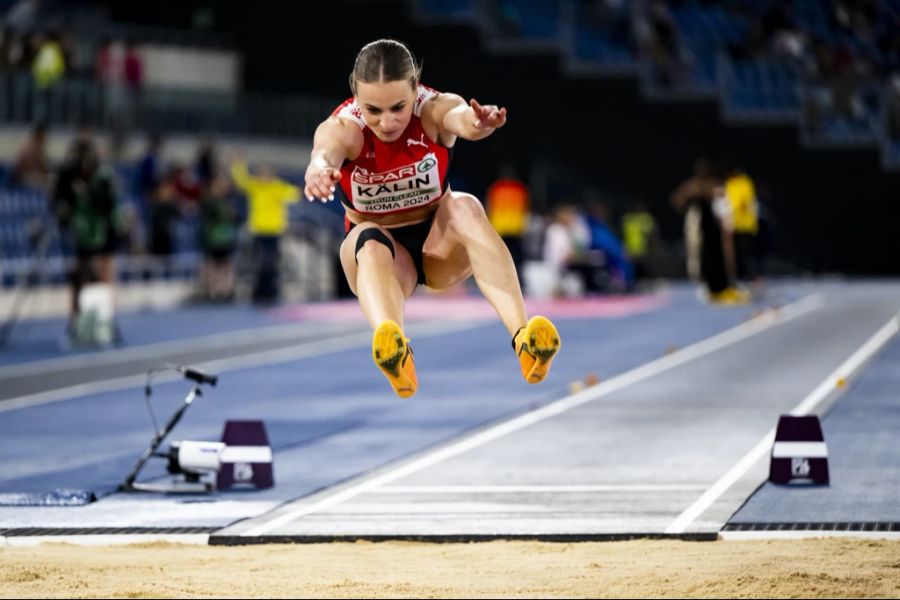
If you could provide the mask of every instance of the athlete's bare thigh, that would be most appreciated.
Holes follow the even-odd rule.
[[[436,212],[432,226],[423,248],[424,265],[428,286],[435,289],[444,289],[465,280],[473,274],[468,254],[458,232],[469,227],[473,220],[486,220],[483,207],[476,197],[462,192],[449,191]]]
[[[406,298],[413,293],[417,284],[417,274],[415,266],[407,250],[393,239],[389,229],[368,222],[355,226],[344,239],[340,249],[340,257],[343,269],[349,285],[354,294],[358,294],[356,284],[358,265],[356,259],[356,246],[359,235],[368,228],[377,227],[392,241],[394,248],[393,274],[399,282]],[[378,242],[369,241],[370,244]]]

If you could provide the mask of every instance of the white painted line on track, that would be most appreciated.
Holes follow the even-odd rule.
[[[854,538],[871,539],[900,540],[900,531],[844,531],[792,530],[787,531],[727,531],[719,532],[720,539],[727,541],[777,540],[782,539],[791,540],[825,538]]]
[[[371,342],[371,331],[349,333],[320,340],[312,340],[287,347],[190,365],[201,369],[215,373],[274,364],[358,348]],[[143,386],[146,379],[144,373],[100,381],[90,382],[7,399],[0,401],[0,413],[7,411],[66,400],[87,395]],[[424,323],[408,325],[407,329],[414,330],[416,338],[452,333],[484,326],[485,321],[468,322],[454,321],[432,321]],[[157,384],[182,379],[182,375],[172,372],[161,372],[156,378]]]
[[[283,340],[306,333],[328,335],[330,328],[311,328],[309,322],[274,325],[217,333],[186,339],[145,344],[123,348],[114,348],[98,352],[88,352],[72,356],[58,357],[0,366],[0,378],[14,377],[45,373],[49,370],[55,370],[87,367],[110,366],[126,362],[148,358],[162,354],[192,352],[231,345]]]
[[[196,545],[208,545],[209,534],[154,534],[96,534],[68,535],[26,536],[0,536],[0,547],[23,547],[36,546],[47,543],[63,543],[82,546],[99,546],[139,544],[162,542]]]
[[[619,375],[581,392],[568,396],[535,410],[503,422],[444,447],[435,450],[421,457],[334,493],[322,499],[281,513],[241,534],[246,537],[262,535],[301,517],[324,510],[375,489],[514,432],[604,396],[764,331],[776,325],[783,324],[820,308],[825,304],[820,293],[806,297],[777,311],[767,312],[747,322]]]
[[[811,412],[839,386],[838,381],[845,381],[895,335],[900,327],[900,314],[893,317],[836,369],[831,373],[789,413],[799,417]],[[774,426],[760,441],[702,495],[667,527],[666,533],[681,534],[724,493],[764,456],[773,446],[775,434]]]
[[[386,494],[483,494],[558,493],[623,493],[699,491],[706,489],[707,484],[604,484],[602,485],[485,485],[481,486],[471,485],[433,485],[387,486],[379,488],[369,493]]]

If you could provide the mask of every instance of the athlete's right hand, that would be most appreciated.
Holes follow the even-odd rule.
[[[310,162],[305,175],[305,182],[304,193],[309,202],[318,199],[323,202],[334,199],[335,186],[341,178],[341,173],[339,169],[323,164],[319,161],[314,160]]]

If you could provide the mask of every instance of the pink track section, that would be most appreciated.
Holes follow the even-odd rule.
[[[528,315],[540,314],[554,319],[579,318],[616,318],[656,310],[668,304],[669,299],[667,294],[627,296],[610,296],[575,299],[526,299]],[[406,302],[405,319],[432,319],[436,318],[459,319],[496,319],[496,313],[484,298],[471,296],[416,294]],[[273,311],[276,316],[285,320],[322,320],[331,321],[364,320],[364,316],[356,300],[345,300],[334,302],[301,304],[286,306]]]

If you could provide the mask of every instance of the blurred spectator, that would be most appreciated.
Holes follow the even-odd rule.
[[[9,176],[8,185],[12,187],[22,186],[45,192],[49,183],[50,169],[46,149],[46,124],[38,123],[33,129],[20,148]]]
[[[603,201],[595,199],[589,203],[586,220],[590,233],[590,241],[588,249],[602,253],[602,262],[606,276],[601,282],[595,274],[593,281],[589,280],[588,291],[609,292],[619,292],[632,291],[634,284],[634,270],[621,242],[609,226],[610,214],[608,205]]]
[[[797,26],[792,7],[789,3],[776,3],[763,13],[762,19],[771,50],[775,56],[783,58],[797,65],[802,64],[805,54],[809,51],[807,35]]]
[[[695,162],[693,175],[679,185],[671,195],[671,201],[673,208],[685,215],[685,238],[687,246],[688,272],[691,277],[700,281],[711,303],[735,304],[748,301],[746,294],[736,289],[734,283],[732,226],[729,206],[720,177],[715,174],[709,161],[701,159]]]
[[[756,261],[756,254],[754,250],[756,243],[755,239],[758,232],[758,208],[756,192],[753,181],[744,170],[736,166],[730,166],[725,183],[725,193],[729,202],[733,221],[736,280],[743,282],[749,282],[755,280],[759,275],[759,267]]]
[[[528,227],[528,222],[530,201],[529,190],[517,177],[514,167],[507,163],[502,166],[497,180],[487,189],[486,200],[487,215],[490,222],[506,244],[518,272],[521,273],[521,266],[523,258],[523,237]]]
[[[46,36],[39,34],[35,41],[37,51],[32,63],[32,73],[35,84],[35,95],[34,118],[39,121],[50,121],[52,90],[56,84],[63,76],[65,72],[65,66],[63,54],[56,34],[50,34]]]
[[[205,297],[213,301],[226,301],[233,299],[234,289],[234,275],[232,258],[236,248],[238,232],[237,211],[233,198],[229,195],[230,183],[228,177],[220,175],[213,179],[201,202],[200,214],[201,228],[201,243],[204,255],[204,260],[201,276],[201,286]]]
[[[543,261],[552,275],[553,285],[556,295],[571,297],[581,296],[586,291],[595,289],[597,278],[603,267],[602,257],[589,255],[588,250],[591,234],[585,220],[572,205],[564,203],[558,206],[554,211],[545,233],[543,252]]]
[[[194,172],[201,190],[205,193],[218,174],[218,163],[216,154],[215,143],[212,137],[208,135],[204,135],[201,139],[197,152],[194,167]]]
[[[635,279],[638,284],[642,280],[653,276],[650,264],[652,254],[658,233],[656,222],[643,201],[636,201],[630,210],[623,215],[622,220],[623,241],[625,246],[626,254],[634,266]]]
[[[160,182],[162,139],[158,133],[147,135],[145,151],[135,168],[132,192],[139,200],[145,220],[149,217],[149,209],[153,193]]]
[[[174,185],[176,193],[180,199],[184,201],[184,208],[193,214],[196,213],[203,191],[199,182],[194,173],[183,162],[175,162],[170,166],[168,177]]]
[[[182,213],[176,188],[174,174],[170,173],[159,184],[154,192],[151,207],[150,232],[150,250],[151,254],[162,257],[167,257],[175,253],[174,228],[175,222],[181,217]]]
[[[280,240],[288,225],[288,217],[287,204],[299,201],[300,189],[276,177],[274,169],[268,164],[261,165],[256,176],[250,175],[245,162],[241,157],[236,157],[231,164],[231,175],[237,187],[247,196],[249,229],[254,238],[254,254],[256,269],[256,279],[253,291],[253,302],[267,304],[277,302],[280,296],[279,270],[280,266]]]
[[[580,295],[583,290],[577,288],[574,293],[563,294],[562,283],[569,261],[576,253],[576,246],[570,228],[573,218],[573,208],[568,205],[561,205],[556,207],[552,214],[544,234],[543,253],[543,262],[551,276],[553,295]]]
[[[74,246],[76,261],[70,280],[71,286],[69,330],[71,336],[75,333],[80,310],[79,298],[82,287],[92,282],[100,282],[112,287],[115,280],[114,254],[117,246],[117,219],[118,197],[112,169],[101,164],[95,144],[91,139],[77,138],[74,143],[65,162],[60,169],[51,196],[51,200],[61,231],[65,233]]]

